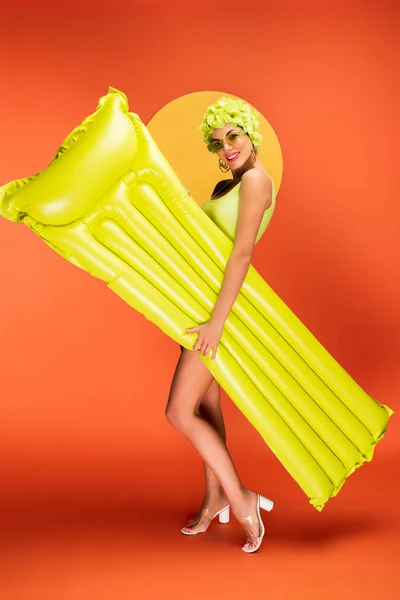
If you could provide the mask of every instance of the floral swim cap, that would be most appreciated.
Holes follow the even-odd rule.
[[[208,106],[199,129],[203,136],[203,139],[207,146],[210,144],[213,129],[222,127],[227,123],[232,123],[242,128],[249,136],[253,143],[256,150],[259,151],[262,139],[261,135],[258,131],[259,123],[257,111],[248,103],[240,99],[235,99],[227,96],[223,96],[214,103]]]

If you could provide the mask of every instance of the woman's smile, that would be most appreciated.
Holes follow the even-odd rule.
[[[229,162],[233,162],[234,161],[239,157],[240,153],[241,152],[235,152],[233,153],[232,153],[228,156],[226,156],[227,161]]]

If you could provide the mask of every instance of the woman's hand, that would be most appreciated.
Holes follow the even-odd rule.
[[[223,325],[211,320],[202,325],[184,330],[188,333],[194,333],[198,332],[198,337],[194,345],[193,350],[202,352],[205,357],[208,353],[210,348],[213,350],[211,360],[215,360],[217,349],[217,347],[221,337],[223,329]]]

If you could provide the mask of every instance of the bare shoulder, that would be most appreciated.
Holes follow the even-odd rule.
[[[242,177],[242,183],[240,192],[241,201],[246,205],[258,206],[265,211],[271,206],[272,200],[272,180],[266,172],[255,168],[245,172]]]
[[[262,169],[254,168],[250,169],[244,173],[241,180],[245,187],[252,190],[257,191],[267,192],[272,190],[272,182],[270,176],[266,172],[261,170]]]

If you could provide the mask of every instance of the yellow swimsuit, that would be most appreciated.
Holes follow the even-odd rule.
[[[238,216],[240,187],[240,182],[224,195],[213,200],[211,198],[202,204],[201,208],[228,237],[233,241],[235,236]],[[271,177],[272,187],[272,201],[270,207],[266,209],[262,220],[259,229],[256,239],[256,244],[265,231],[270,221],[275,208],[276,198],[276,190],[274,182]]]

